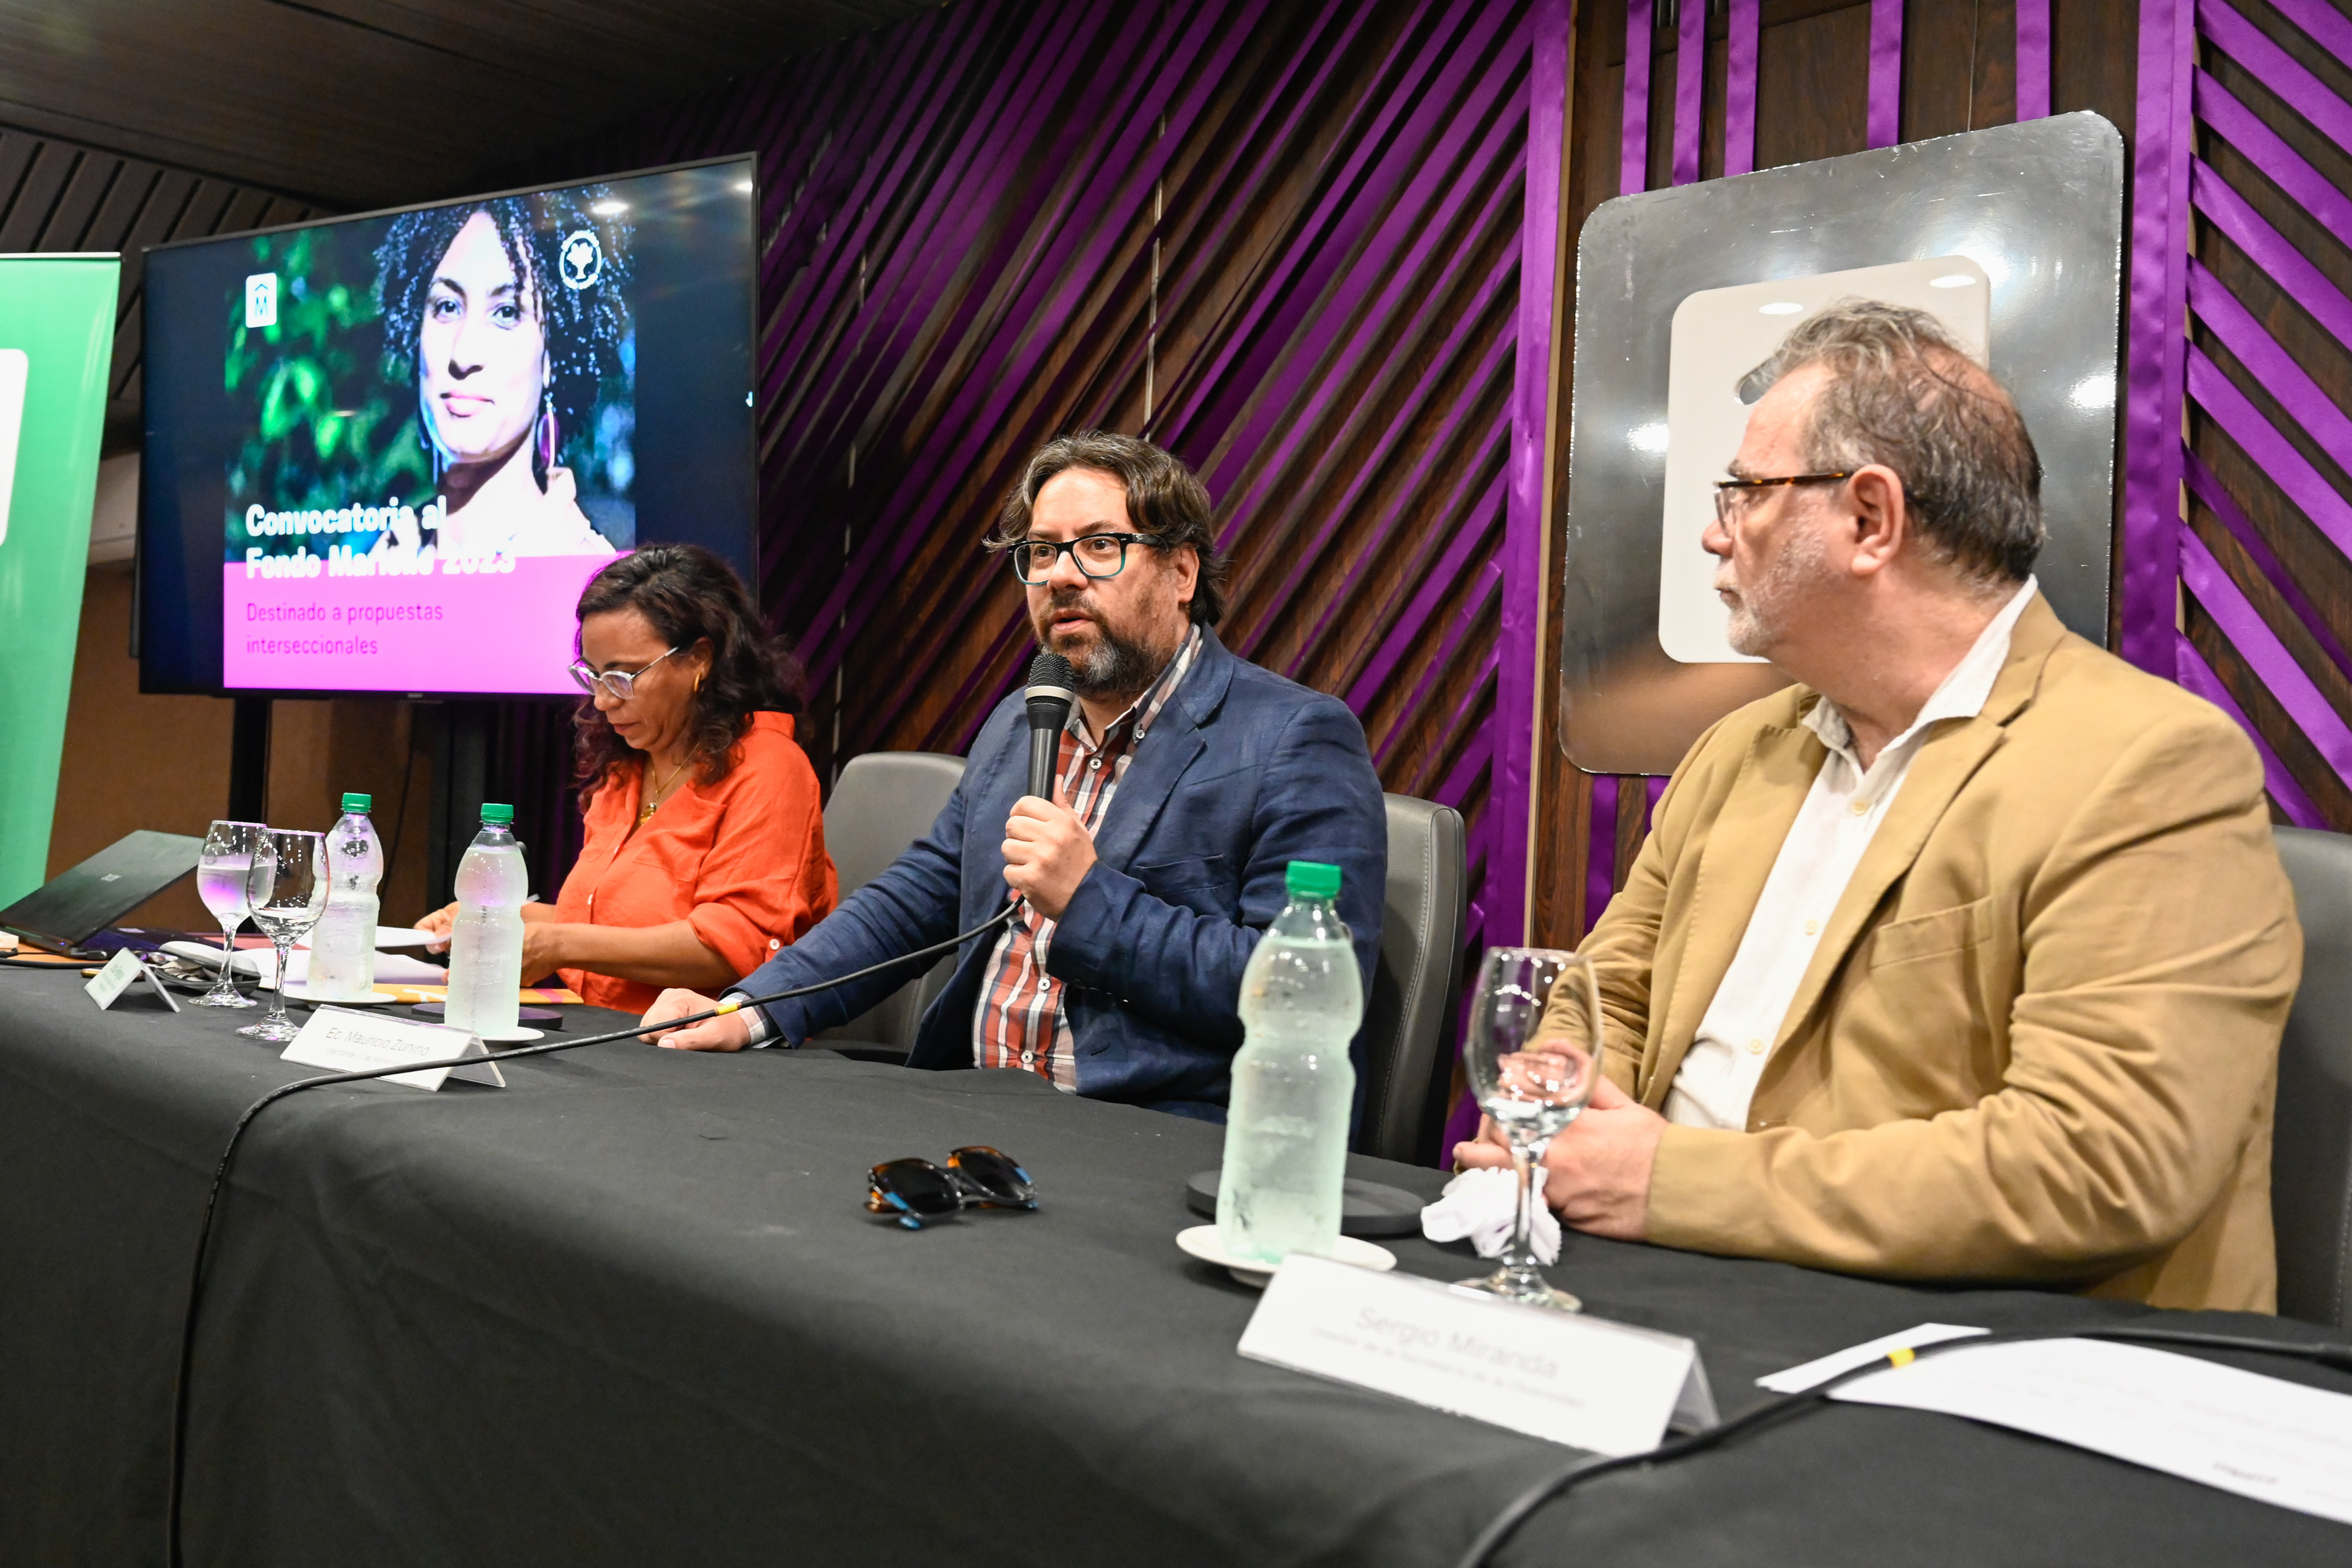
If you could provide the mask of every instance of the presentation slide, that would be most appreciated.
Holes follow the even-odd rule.
[[[259,234],[154,258],[150,309],[177,310],[148,367],[160,422],[151,422],[148,535],[173,533],[217,576],[218,687],[226,690],[570,694],[576,598],[589,578],[645,537],[707,542],[747,566],[752,519],[749,167],[739,163],[508,195]],[[184,618],[198,636],[210,604]]]

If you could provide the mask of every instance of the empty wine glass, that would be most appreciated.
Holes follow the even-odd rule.
[[[236,931],[249,916],[247,879],[256,846],[267,827],[257,823],[219,820],[212,823],[201,850],[196,875],[199,898],[222,926],[223,961],[218,980],[194,1005],[247,1009],[258,1004],[237,992],[232,972]]]
[[[254,853],[248,880],[250,916],[271,941],[276,953],[277,994],[270,1012],[262,1019],[237,1033],[274,1042],[290,1041],[299,1031],[289,1017],[285,1002],[291,947],[318,922],[331,888],[326,864],[324,836],[320,833],[265,828]]]
[[[1480,1104],[1508,1143],[1520,1184],[1512,1239],[1494,1274],[1461,1283],[1464,1287],[1553,1310],[1580,1311],[1579,1299],[1551,1287],[1540,1271],[1530,1240],[1535,1205],[1542,1201],[1537,1161],[1538,1147],[1570,1125],[1588,1101],[1600,1069],[1601,1023],[1597,984],[1590,961],[1575,953],[1545,949],[1496,948],[1486,954],[1464,1054],[1470,1082]]]

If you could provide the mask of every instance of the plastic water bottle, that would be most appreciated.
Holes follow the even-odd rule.
[[[1364,994],[1349,933],[1333,906],[1342,882],[1339,867],[1293,860],[1285,877],[1291,901],[1262,939],[1245,969],[1238,1009],[1247,1034],[1234,1062],[1217,1212],[1220,1243],[1229,1257],[1273,1263],[1293,1251],[1329,1257],[1339,1235],[1345,1160],[1356,1079],[1348,1047],[1363,1017]]]
[[[453,930],[445,1023],[487,1038],[512,1035],[518,1026],[523,931],[521,908],[528,895],[529,875],[520,847],[511,832],[512,806],[488,803],[481,809],[481,829],[461,860],[455,878],[457,910]]]
[[[342,816],[328,835],[326,847],[331,882],[330,898],[310,938],[310,958],[306,991],[315,998],[332,1001],[367,1000],[373,993],[379,900],[376,890],[383,871],[383,852],[369,816],[371,795],[347,792],[341,798]]]

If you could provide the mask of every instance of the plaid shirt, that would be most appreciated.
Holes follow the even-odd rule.
[[[1026,904],[992,951],[974,1017],[974,1063],[979,1067],[1016,1068],[1035,1072],[1068,1093],[1076,1089],[1073,1037],[1062,1005],[1063,988],[1046,973],[1047,956],[1056,922]],[[1197,623],[1171,663],[1145,693],[1108,726],[1099,742],[1088,736],[1083,709],[1075,703],[1060,742],[1056,774],[1070,807],[1091,836],[1097,831],[1124,773],[1167,701],[1192,667],[1202,639]]]

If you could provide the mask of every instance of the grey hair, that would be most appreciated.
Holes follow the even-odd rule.
[[[1129,528],[1156,537],[1163,552],[1188,546],[1194,550],[1200,564],[1189,611],[1192,621],[1213,626],[1223,615],[1226,561],[1218,550],[1211,500],[1202,481],[1180,458],[1150,442],[1114,432],[1085,430],[1056,437],[1030,454],[1021,476],[1005,497],[986,547],[994,552],[1008,550],[1028,536],[1035,497],[1047,481],[1064,471],[1085,468],[1118,479],[1124,489]]]
[[[1906,503],[1931,555],[1984,586],[2023,581],[2046,538],[2040,490],[2042,469],[2032,440],[2009,393],[1928,312],[1873,300],[1845,299],[1829,305],[1794,328],[1772,356],[1741,380],[1740,394],[1748,402],[1796,370],[1820,363],[1831,372],[1811,408],[1804,438],[1806,468],[1826,472],[1879,464],[1901,479]]]

